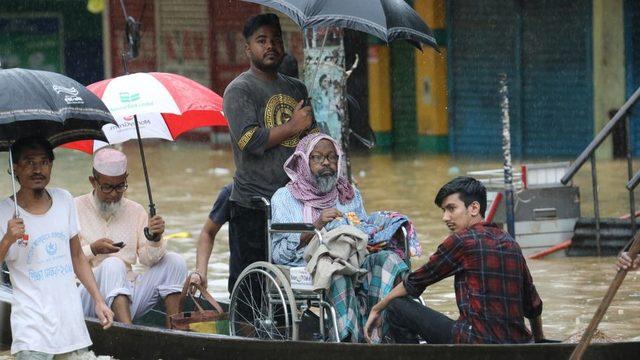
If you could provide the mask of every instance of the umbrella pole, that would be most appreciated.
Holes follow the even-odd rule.
[[[149,213],[151,217],[155,216],[156,214],[155,204],[153,202],[149,178],[146,163],[139,126],[137,115],[134,115],[134,122],[136,131],[140,154],[142,162],[149,202]],[[144,233],[146,238],[151,241],[159,241],[154,234],[150,232],[148,227],[144,227]],[[121,53],[125,75],[129,75],[128,71],[126,53]]]
[[[15,177],[13,165],[12,149],[9,146],[9,163],[10,173],[12,185],[13,194],[14,206],[14,217],[16,218],[20,217],[19,216],[17,201],[17,194],[16,190]]]
[[[152,198],[151,188],[146,163],[146,161],[142,144],[141,136],[138,122],[137,115],[134,115],[134,122],[136,131],[140,154],[142,162],[143,169],[149,201],[149,212],[151,217],[155,216],[156,212],[155,205]],[[145,227],[144,231],[145,235],[148,240],[155,240],[155,235],[149,231],[148,227]]]

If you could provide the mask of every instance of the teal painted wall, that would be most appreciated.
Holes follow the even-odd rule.
[[[418,141],[416,117],[415,82],[415,73],[414,48],[406,42],[396,42],[391,45],[391,63],[392,103],[393,149],[397,151],[416,151],[418,147]]]

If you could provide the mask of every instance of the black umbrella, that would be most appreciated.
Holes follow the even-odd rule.
[[[332,26],[347,28],[364,32],[375,36],[388,43],[401,39],[408,41],[421,50],[421,43],[437,48],[436,41],[431,30],[415,11],[403,0],[267,0],[243,0],[245,1],[260,4],[274,9],[287,15],[303,29],[311,27],[328,27]]]
[[[73,141],[87,139],[95,139],[107,141],[102,131],[102,127],[107,124],[117,124],[108,109],[100,99],[78,82],[63,75],[51,72],[15,68],[11,69],[0,70],[0,130],[0,151],[9,150],[9,166],[11,173],[13,189],[15,200],[15,184],[10,146],[17,139],[29,136],[35,136],[44,137],[54,146]],[[17,202],[14,200],[16,216],[18,215]]]

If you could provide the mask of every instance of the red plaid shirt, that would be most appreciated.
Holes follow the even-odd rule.
[[[524,322],[524,318],[535,318],[542,313],[542,302],[533,284],[531,275],[519,246],[510,235],[493,224],[479,223],[461,232],[449,235],[430,258],[428,263],[405,277],[404,285],[410,295],[418,296],[430,285],[452,275],[456,276],[454,282],[457,303],[460,315],[452,328],[454,343],[526,343],[532,341],[532,336]]]

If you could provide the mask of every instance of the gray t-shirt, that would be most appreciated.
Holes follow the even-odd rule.
[[[269,81],[258,78],[248,70],[234,79],[225,90],[223,98],[224,114],[228,120],[236,170],[234,178],[234,184],[230,199],[246,207],[254,207],[251,203],[251,196],[262,196],[270,199],[274,192],[289,182],[282,165],[293,152],[299,141],[299,135],[285,140],[279,145],[266,149],[270,129],[283,124],[290,120],[296,105],[308,95],[305,85],[299,80],[280,74],[276,80]]]

